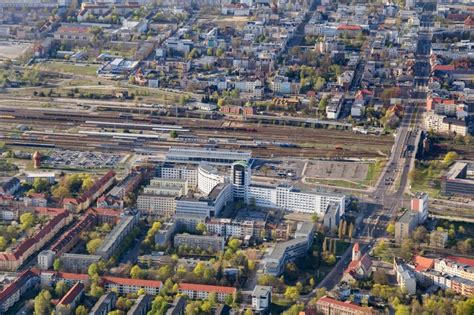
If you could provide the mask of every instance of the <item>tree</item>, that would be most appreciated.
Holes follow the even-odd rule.
[[[418,226],[414,231],[412,237],[415,242],[419,243],[425,240],[427,235],[427,231],[425,227],[423,226]]]
[[[225,105],[225,100],[223,98],[219,98],[217,102],[217,106],[220,108]]]
[[[46,290],[43,290],[35,297],[34,302],[34,308],[35,314],[42,314],[40,315],[46,314],[50,314],[51,310],[51,304],[50,306],[51,298],[52,298],[50,292]]]
[[[312,289],[313,288],[315,287],[315,282],[314,278],[310,278],[309,283]]]
[[[289,309],[284,312],[283,311],[283,315],[299,315],[304,309],[304,305],[302,304],[293,304]]]
[[[317,91],[320,91],[324,86],[326,84],[326,80],[322,77],[318,76],[318,77],[314,85],[314,89]]]
[[[59,259],[57,258],[56,258],[53,263],[53,267],[54,271],[59,271],[61,267],[61,263]]]
[[[463,254],[468,254],[472,249],[472,239],[467,239],[465,240],[461,240],[457,243],[457,247],[459,251]]]
[[[386,274],[383,270],[376,270],[373,274],[373,279],[374,283],[381,284],[388,284],[388,278]]]
[[[206,268],[205,264],[202,262],[198,262],[193,270],[193,274],[198,278],[202,278],[204,274],[204,272]]]
[[[457,159],[458,159],[458,154],[456,152],[452,151],[451,151],[447,153],[446,154],[443,160],[443,164],[446,166],[448,166],[452,163]]]
[[[393,223],[389,223],[387,226],[386,231],[388,233],[391,235],[394,235],[395,231],[395,225]]]
[[[87,315],[88,313],[87,308],[83,305],[79,305],[81,306],[78,306],[75,312],[76,315]]]
[[[56,284],[55,289],[55,293],[58,298],[60,298],[67,292],[68,288],[65,282],[63,281],[58,281]]]
[[[23,231],[25,231],[33,226],[35,222],[35,216],[31,213],[27,212],[29,213],[25,213],[20,216],[20,226]]]
[[[196,226],[196,231],[200,233],[200,234],[204,234],[207,233],[207,229],[206,225],[202,222],[199,222]]]
[[[90,189],[94,186],[95,182],[90,176],[88,176],[84,178],[82,182],[81,189],[84,191],[86,191]]]
[[[7,245],[7,244],[6,240],[4,236],[0,236],[0,251],[4,251],[6,249]]]
[[[135,265],[131,268],[130,275],[132,279],[140,279],[142,276],[143,272],[139,266],[137,265]]]
[[[95,254],[97,250],[100,246],[102,242],[103,241],[99,238],[96,238],[89,241],[86,246],[87,251],[91,254]]]
[[[52,196],[55,198],[60,200],[66,197],[70,194],[70,192],[67,187],[61,185],[57,185],[52,191]]]
[[[234,252],[237,251],[237,250],[240,246],[241,245],[241,241],[235,238],[233,238],[229,241],[228,245],[230,249],[231,248]]]
[[[88,274],[90,278],[94,277],[98,275],[98,267],[96,263],[91,263],[93,264],[89,265],[88,270]]]
[[[246,309],[246,312],[245,310],[244,315],[253,315],[253,313],[251,309]]]
[[[292,286],[288,286],[285,291],[284,294],[285,298],[290,299],[288,300],[296,301],[299,297],[299,292],[297,288],[298,287]]]
[[[96,298],[97,298],[101,297],[104,293],[104,289],[95,283],[92,283],[90,291],[90,295],[91,295]]]
[[[221,48],[217,48],[216,52],[216,56],[218,57],[222,57],[223,53],[224,55],[224,50]]]
[[[473,314],[474,314],[474,298],[470,298],[465,301],[461,301],[456,304],[456,315]]]
[[[32,185],[35,192],[40,193],[46,191],[48,187],[48,183],[46,179],[37,177],[38,178],[35,178]]]
[[[412,255],[413,247],[413,243],[410,239],[406,239],[402,242],[401,249],[401,257],[407,261],[411,259]]]
[[[170,133],[170,137],[173,138],[173,139],[178,137],[178,134],[176,130],[172,130]]]

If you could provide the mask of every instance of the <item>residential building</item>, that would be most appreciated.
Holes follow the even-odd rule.
[[[372,308],[368,307],[363,307],[349,301],[344,301],[346,302],[336,300],[330,297],[324,296],[316,302],[316,310],[318,314],[331,315],[360,315],[377,314]]]
[[[32,236],[27,238],[10,251],[0,253],[0,270],[11,271],[17,270],[26,260],[43,247],[65,226],[71,222],[72,217],[68,211],[62,211],[51,219],[40,229]]]
[[[89,314],[90,315],[106,315],[113,310],[116,304],[117,299],[117,295],[116,293],[112,291],[105,294],[101,296],[92,309]]]
[[[329,230],[330,231],[332,231],[338,228],[340,221],[341,214],[340,213],[340,204],[331,202],[328,206],[326,211],[324,213],[323,222],[323,226]]]
[[[30,185],[34,184],[35,179],[45,180],[48,184],[54,184],[56,180],[56,174],[53,172],[29,172],[25,173],[25,182]]]
[[[168,309],[166,313],[166,315],[185,315],[186,299],[182,296],[176,296],[173,302]]]
[[[74,311],[78,304],[84,293],[84,284],[80,283],[75,283],[68,291],[59,301],[55,308],[56,314],[61,315],[67,315],[74,314]]]
[[[306,255],[312,244],[314,229],[314,224],[308,222],[298,223],[298,224],[294,239],[284,242],[276,243],[264,259],[264,265],[265,273],[272,275],[279,276],[283,271],[287,263],[293,261],[297,258]]]
[[[87,211],[78,221],[63,234],[50,246],[50,250],[55,253],[56,256],[60,256],[60,255],[69,251],[77,244],[80,239],[81,233],[91,228],[97,222],[97,218],[95,214],[91,211]]]
[[[43,270],[47,270],[53,266],[53,265],[55,254],[53,251],[49,250],[44,250],[40,252],[37,257],[37,264],[39,268]]]
[[[256,285],[253,290],[252,293],[252,308],[258,312],[266,311],[270,306],[271,302],[272,287],[270,286],[264,286]]]
[[[178,224],[177,224],[176,220],[172,219],[173,220],[162,223],[161,227],[154,236],[155,242],[155,244],[162,246],[166,246],[170,245],[173,237],[177,229]]]
[[[152,303],[153,299],[151,295],[145,294],[141,294],[136,300],[134,304],[127,313],[127,315],[146,315],[151,308]]]
[[[25,293],[28,292],[39,283],[39,279],[38,275],[31,271],[31,268],[19,274],[12,282],[2,288],[0,292],[0,313],[4,314],[17,302],[18,302]]]
[[[394,264],[396,273],[397,281],[400,287],[401,288],[411,295],[416,294],[416,290],[417,286],[416,278],[414,272],[406,265],[402,263],[396,263]]]
[[[209,294],[209,293],[213,292],[217,293],[217,298],[218,302],[225,302],[226,296],[233,296],[237,293],[237,289],[233,287],[218,286],[197,284],[183,283],[178,284],[178,291],[180,294],[187,295],[191,299],[207,299]]]
[[[121,218],[119,222],[105,238],[99,248],[97,249],[96,254],[100,256],[104,259],[109,259],[114,253],[118,249],[122,242],[138,223],[139,219],[139,215],[129,215]]]
[[[109,191],[107,195],[115,199],[123,199],[129,192],[133,192],[138,186],[142,180],[144,176],[144,172],[139,172],[133,171],[120,181]]]
[[[73,212],[77,212],[84,211],[91,206],[94,201],[113,185],[115,178],[115,172],[110,171],[100,178],[101,179],[96,180],[93,186],[87,190],[80,196],[76,198],[67,198],[63,199],[63,207],[68,210]]]
[[[1,178],[0,179],[0,195],[12,195],[19,189],[20,185],[20,181],[18,178],[14,177],[3,177]]]
[[[444,231],[441,231],[435,230],[430,233],[430,239],[429,246],[433,248],[441,249],[445,248],[447,243],[448,237],[448,233]]]
[[[411,200],[411,211],[416,213],[418,216],[418,225],[420,225],[424,223],[428,217],[428,194],[426,193],[416,193],[414,197]]]
[[[137,293],[140,289],[144,290],[146,294],[154,295],[158,294],[162,286],[162,281],[150,280],[134,279],[114,277],[110,276],[105,276],[101,278],[104,285],[104,288],[108,291],[116,291],[120,295],[135,293]]]
[[[86,273],[90,265],[94,263],[98,263],[102,256],[96,255],[82,254],[68,253],[64,253],[59,257],[61,269],[68,272],[79,273]]]
[[[174,240],[174,247],[186,246],[190,248],[198,248],[204,250],[212,249],[215,252],[223,250],[225,245],[225,239],[219,236],[201,235],[192,235],[184,233],[185,234],[179,234],[175,235]]]
[[[414,229],[417,227],[418,223],[418,214],[408,210],[403,213],[403,214],[395,223],[395,239],[397,242],[401,242],[405,239],[409,238]]]

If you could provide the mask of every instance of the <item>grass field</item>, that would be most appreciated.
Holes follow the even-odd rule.
[[[98,67],[95,65],[82,65],[66,63],[54,62],[49,62],[47,63],[41,64],[41,69],[47,71],[51,71],[60,72],[78,75],[91,76],[96,76],[96,72]]]

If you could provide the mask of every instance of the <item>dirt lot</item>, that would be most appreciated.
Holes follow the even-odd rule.
[[[335,179],[361,180],[365,179],[367,175],[368,165],[367,163],[357,162],[331,161],[326,161],[317,160],[308,163],[305,174],[304,175],[308,177],[326,178]]]
[[[17,43],[0,41],[0,58],[9,59],[15,59],[19,57],[32,47],[32,44],[28,43]]]

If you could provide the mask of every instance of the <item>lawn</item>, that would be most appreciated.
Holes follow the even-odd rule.
[[[440,179],[443,169],[436,162],[438,161],[426,162],[422,162],[416,161],[414,170],[410,174],[411,192],[426,192],[432,197],[440,198],[441,181]]]
[[[366,177],[364,181],[363,180],[363,184],[370,186],[374,186],[376,182],[384,168],[386,163],[386,160],[377,160],[376,162],[369,164]]]
[[[67,73],[78,75],[93,76],[95,77],[98,66],[96,65],[84,65],[68,63],[52,62],[41,64],[41,69],[48,71],[51,71]]]
[[[340,179],[335,180],[325,179],[308,179],[307,181],[312,183],[325,185],[339,187],[353,189],[364,189],[367,187],[357,182],[348,181]]]

